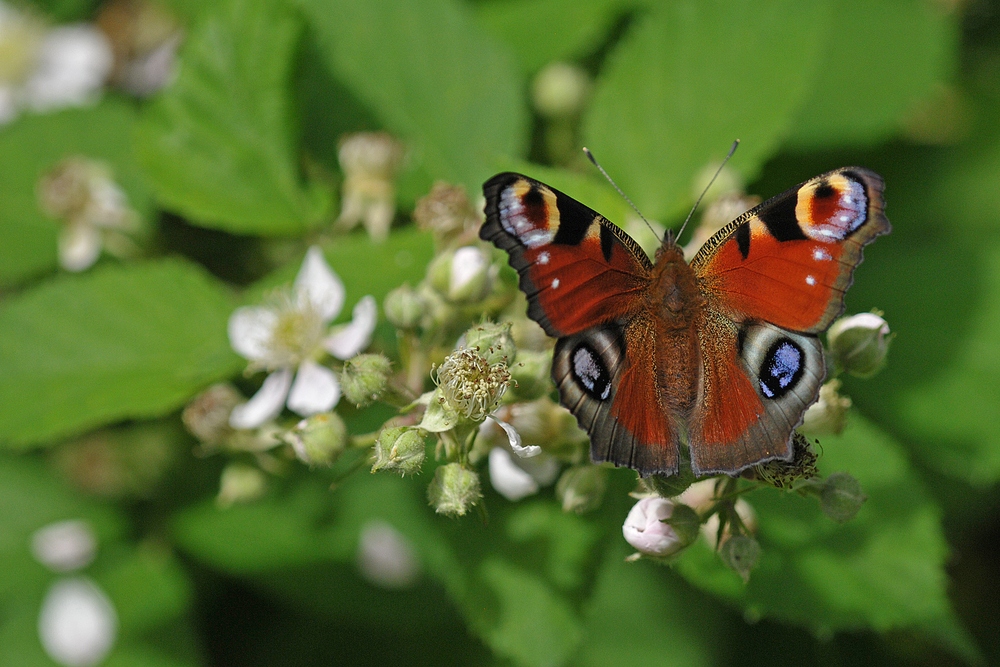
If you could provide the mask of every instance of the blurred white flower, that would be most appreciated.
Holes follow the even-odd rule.
[[[490,450],[488,461],[490,480],[495,490],[510,501],[516,501],[538,492],[541,487],[553,484],[559,471],[559,462],[553,457],[544,455],[527,458],[512,456],[510,451],[502,447],[495,447]]]
[[[56,581],[49,590],[43,602],[38,622],[39,637],[46,654],[55,662],[66,667],[89,667],[101,663],[110,651],[116,639],[118,622],[116,612],[110,600],[93,582],[85,578],[67,578]]]
[[[254,428],[277,416],[287,402],[287,407],[303,417],[331,410],[339,400],[341,392],[338,378],[334,371],[316,362],[325,352],[345,361],[369,345],[377,317],[376,301],[370,296],[363,297],[354,308],[352,321],[346,325],[330,329],[329,324],[341,311],[345,298],[344,285],[326,262],[320,249],[314,245],[308,251],[291,290],[280,293],[267,305],[243,307],[236,310],[229,320],[228,333],[233,349],[251,362],[249,370],[266,370],[270,372],[257,394],[249,401],[233,409],[229,423],[235,428],[245,429]]]
[[[37,189],[40,206],[46,214],[63,224],[58,238],[59,262],[64,269],[75,272],[87,269],[96,262],[103,248],[111,254],[121,257],[135,253],[135,244],[126,234],[138,229],[138,214],[129,206],[126,195],[113,179],[110,169],[102,163],[80,156],[71,156],[64,159],[40,178]]]
[[[362,222],[370,236],[377,241],[383,241],[387,236],[396,209],[396,193],[395,178],[403,158],[403,146],[387,133],[358,132],[346,136],[342,139],[338,154],[339,162],[345,175],[342,190],[342,209],[336,225],[344,229],[350,229]]]
[[[410,587],[416,582],[420,569],[415,550],[409,540],[391,525],[383,521],[370,521],[362,527],[358,546],[357,559],[358,568],[363,576],[371,582],[384,588],[397,589]]]
[[[55,572],[66,572],[83,568],[93,561],[97,548],[97,540],[89,524],[81,520],[66,520],[49,524],[35,531],[31,540],[31,550],[35,559]]]
[[[20,11],[0,1],[0,125],[15,120],[21,109],[26,108],[38,112],[45,112],[73,106],[83,106],[96,103],[114,64],[110,43],[101,32],[89,24],[66,25],[46,30],[43,24],[28,13]]]
[[[680,550],[684,545],[671,525],[663,521],[673,515],[674,505],[670,500],[660,497],[646,497],[638,501],[630,511],[623,525],[623,535],[629,544],[643,554],[659,557],[669,556]]]

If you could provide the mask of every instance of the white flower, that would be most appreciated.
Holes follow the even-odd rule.
[[[52,585],[43,602],[38,622],[39,637],[46,654],[55,662],[66,667],[89,667],[101,663],[112,648],[116,638],[118,621],[114,607],[106,595],[90,580],[83,578],[60,579]]]
[[[623,536],[629,544],[643,554],[660,557],[672,555],[681,549],[684,545],[672,527],[663,521],[670,518],[673,513],[674,505],[670,500],[660,497],[646,497],[638,501],[630,511],[623,525]]]
[[[97,547],[97,540],[89,524],[81,520],[67,520],[46,525],[34,532],[31,542],[32,553],[39,562],[57,572],[65,572],[83,568],[95,558]]]
[[[376,520],[365,523],[361,530],[357,555],[357,565],[362,575],[371,582],[384,588],[391,589],[409,588],[415,583],[419,575],[420,567],[415,550],[410,540],[391,525],[383,521]]]
[[[345,177],[342,187],[342,209],[336,225],[349,230],[361,221],[374,241],[383,241],[387,237],[396,209],[396,193],[395,178],[402,161],[404,152],[402,145],[386,133],[361,132],[345,136],[342,140],[338,154],[339,161]]]
[[[110,170],[105,164],[80,156],[71,156],[62,160],[39,179],[37,190],[40,205],[47,215],[60,221],[63,225],[58,240],[60,266],[69,271],[83,271],[96,262],[103,248],[120,258],[134,252],[135,244],[126,234],[138,228],[138,214],[129,206],[126,195],[114,181]]]
[[[516,501],[538,492],[539,488],[553,483],[559,471],[559,462],[553,457],[544,455],[525,459],[522,454],[515,458],[505,447],[495,447],[490,450],[488,461],[490,480],[495,490],[510,501]]]
[[[341,390],[336,374],[316,361],[326,352],[344,361],[367,347],[375,326],[377,314],[375,299],[370,296],[363,297],[354,308],[352,321],[347,325],[330,329],[329,324],[341,311],[345,298],[344,285],[326,262],[320,249],[314,245],[308,251],[291,290],[280,294],[268,305],[243,307],[236,310],[229,320],[228,331],[233,349],[251,362],[250,370],[263,369],[270,372],[257,394],[248,402],[236,407],[231,413],[230,423],[234,428],[247,429],[254,428],[277,416],[287,402],[287,407],[303,417],[331,410],[339,401]]]

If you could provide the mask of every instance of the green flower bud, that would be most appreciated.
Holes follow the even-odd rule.
[[[416,474],[420,472],[425,458],[425,434],[421,429],[410,427],[394,427],[384,429],[380,434],[374,448],[375,462],[372,468],[372,473],[382,470],[389,470],[397,472],[401,475]]]
[[[836,522],[843,523],[853,518],[867,499],[862,490],[859,481],[849,474],[844,472],[838,472],[830,475],[819,488],[820,506],[823,513]]]
[[[840,380],[832,379],[824,384],[820,389],[818,401],[809,407],[804,416],[802,425],[798,428],[803,432],[812,435],[839,435],[846,426],[847,415],[852,403],[850,398],[839,395],[838,391],[841,385]]]
[[[488,294],[492,287],[494,272],[491,268],[489,258],[479,246],[465,246],[452,251],[448,251],[439,255],[433,260],[428,268],[427,278],[431,286],[451,302],[477,302]]]
[[[509,366],[513,382],[512,391],[518,400],[534,400],[546,395],[551,391],[552,387],[550,380],[552,356],[550,352],[536,352],[528,350],[518,350],[515,362]]]
[[[479,475],[473,471],[465,468],[458,463],[451,463],[440,467],[436,470],[434,478],[428,487],[428,496],[429,504],[434,507],[437,513],[455,517],[462,516],[482,498]]]
[[[382,354],[359,354],[346,361],[341,376],[341,387],[345,398],[359,407],[365,406],[380,398],[382,394],[386,389],[391,368],[391,361]]]
[[[745,535],[735,535],[724,541],[721,546],[719,552],[722,561],[729,567],[738,573],[745,582],[749,581],[750,574],[759,561],[761,550],[759,543],[752,537]]]
[[[839,366],[852,375],[865,378],[875,375],[885,364],[889,346],[892,337],[887,323],[878,312],[859,314],[839,319],[830,327],[827,338],[831,353]]]
[[[490,364],[476,349],[464,348],[451,353],[436,370],[435,378],[444,409],[475,422],[480,422],[497,409],[510,381],[510,374],[505,363]]]
[[[607,486],[607,470],[600,466],[587,464],[570,467],[562,473],[555,487],[556,497],[560,503],[564,512],[573,512],[577,514],[583,514],[597,509],[602,502]]]
[[[426,313],[427,305],[420,292],[407,284],[405,284],[387,293],[383,305],[383,309],[387,320],[397,328],[405,330],[412,330],[418,327]]]
[[[347,447],[347,428],[340,416],[333,412],[315,414],[302,420],[282,437],[292,446],[298,459],[310,466],[331,466]]]
[[[552,62],[541,69],[533,80],[531,91],[533,104],[540,115],[549,118],[556,118],[574,116],[581,111],[591,89],[591,82],[587,71],[576,65],[563,62]]]
[[[511,332],[511,324],[486,322],[472,327],[466,331],[459,346],[477,350],[479,354],[491,365],[503,362],[510,366],[517,351]]]
[[[231,463],[223,469],[220,479],[220,489],[215,502],[221,507],[228,507],[236,503],[246,503],[260,498],[266,491],[267,481],[263,472],[255,467],[240,463]]]

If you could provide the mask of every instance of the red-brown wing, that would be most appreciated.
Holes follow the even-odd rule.
[[[529,315],[553,337],[567,336],[601,324],[626,318],[639,307],[638,297],[648,284],[651,265],[644,253],[628,235],[596,212],[564,194],[528,177],[511,173],[501,173],[484,183],[486,221],[480,231],[480,237],[509,252],[509,263],[520,273],[520,286],[529,299]]]
[[[883,212],[883,180],[876,174],[860,167],[839,169],[817,177],[771,199],[741,216],[710,239],[698,252],[691,264],[699,278],[710,305],[735,322],[750,320],[765,321],[791,331],[814,334],[824,331],[843,310],[843,296],[852,281],[853,270],[862,260],[862,247],[891,228]]]
[[[591,439],[591,459],[595,462],[608,461],[635,469],[642,475],[675,473],[678,469],[679,447],[678,432],[658,394],[652,328],[645,317],[639,316],[624,324],[610,323],[558,340],[554,353],[552,374],[564,405],[571,410]]]

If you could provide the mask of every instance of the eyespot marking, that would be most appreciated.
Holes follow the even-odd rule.
[[[580,343],[574,350],[571,356],[572,374],[576,382],[592,397],[599,400],[606,400],[610,394],[611,386],[610,374],[601,358],[594,350],[584,343]]]
[[[787,338],[779,338],[771,346],[765,355],[759,371],[759,386],[762,394],[768,399],[778,399],[794,389],[802,377],[805,367],[805,353],[801,346]]]

